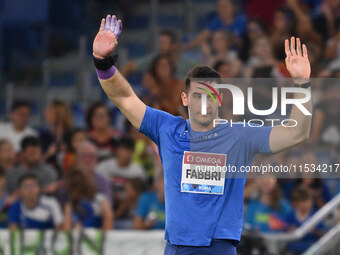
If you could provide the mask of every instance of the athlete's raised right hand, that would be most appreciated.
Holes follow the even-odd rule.
[[[118,43],[117,39],[120,34],[122,30],[122,24],[121,20],[116,21],[118,20],[117,19],[115,15],[107,15],[106,19],[102,18],[99,31],[96,36],[93,43],[93,53],[94,57],[99,58],[104,58],[110,55],[115,49]]]

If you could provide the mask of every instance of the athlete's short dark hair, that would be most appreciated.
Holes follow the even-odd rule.
[[[221,77],[216,71],[211,68],[207,66],[201,66],[199,65],[190,70],[187,74],[185,78],[185,85],[184,89],[185,93],[188,93],[190,86],[191,79],[196,78],[202,78],[207,79],[211,78],[212,80],[216,81],[216,79],[220,82]]]

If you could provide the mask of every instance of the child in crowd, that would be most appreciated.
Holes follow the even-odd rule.
[[[133,179],[129,179],[125,184],[125,191],[126,197],[118,207],[115,214],[116,219],[115,222],[115,228],[120,229],[133,229],[133,221],[136,211],[137,204],[140,196],[143,191],[145,190],[145,186],[144,182],[140,179],[139,178],[135,178]]]
[[[41,230],[50,229],[61,229],[63,221],[61,209],[57,201],[53,198],[44,196],[40,194],[41,188],[37,176],[32,173],[27,173],[21,177],[18,182],[18,188],[19,200],[10,206],[8,223],[11,230],[20,229],[37,229]]]
[[[5,189],[6,184],[5,171],[0,165],[0,228],[6,228],[7,226],[8,210],[12,199],[8,195]]]
[[[113,216],[110,203],[104,194],[98,193],[92,180],[87,174],[80,170],[72,169],[67,174],[65,184],[70,198],[64,208],[65,224],[65,229],[70,230],[73,228],[100,228],[103,230],[109,230],[113,228]]]
[[[146,192],[142,194],[138,202],[135,219],[134,220],[134,229],[165,229],[165,211],[164,184],[164,180],[163,175],[159,175],[155,180],[155,192]]]
[[[273,177],[269,178],[261,179],[259,186],[259,192],[260,194],[258,199],[254,199],[249,201],[247,205],[245,216],[245,227],[249,228],[257,232],[266,232],[268,233],[284,231],[288,228],[287,227],[285,219],[291,210],[289,203],[282,197],[281,191],[276,178]]]
[[[303,224],[316,212],[313,208],[313,200],[312,196],[309,191],[305,188],[300,186],[295,188],[292,193],[292,200],[293,210],[288,216],[286,221],[288,225],[290,230],[294,230],[299,227]],[[294,254],[301,254],[307,249],[314,243],[315,243],[320,236],[324,233],[324,228],[323,224],[319,224],[317,227],[301,239],[297,241],[290,243],[287,250]]]

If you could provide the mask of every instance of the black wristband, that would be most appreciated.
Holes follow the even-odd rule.
[[[110,55],[103,59],[99,59],[93,56],[94,64],[96,68],[96,69],[105,71],[107,70],[116,63],[118,56],[118,54],[116,53],[112,53],[114,54]]]
[[[310,86],[310,82],[306,82],[308,83],[298,84],[294,84],[295,87],[305,88],[309,88]]]

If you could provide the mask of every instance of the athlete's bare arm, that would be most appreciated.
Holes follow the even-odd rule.
[[[146,105],[137,97],[132,88],[125,78],[124,78],[117,69],[115,73],[111,78],[105,80],[99,78],[100,83],[103,89],[112,102],[116,105],[131,123],[135,128],[139,128],[142,122],[146,109]],[[94,57],[99,58],[104,58],[110,55],[115,49],[118,43],[117,39],[118,35],[117,35],[115,27],[117,26],[121,26],[121,21],[116,21],[116,17],[112,14],[112,18],[109,14],[106,19],[102,19],[99,31],[96,36],[93,43],[93,53]]]
[[[311,127],[312,117],[311,115],[304,115],[294,104],[289,118],[297,121],[297,126],[293,127],[274,126],[270,135],[270,147],[272,152],[275,153],[288,149],[296,145],[309,138],[310,131]],[[306,44],[301,45],[300,39],[292,37],[290,41],[288,40],[285,41],[285,48],[286,58],[285,60],[287,69],[296,83],[305,83],[309,81],[311,70],[310,63],[308,59]],[[306,103],[302,105],[312,114],[312,98]],[[295,93],[294,98],[301,98],[305,96],[300,93]],[[311,87],[308,88],[311,94]],[[295,122],[290,124],[293,126]]]

